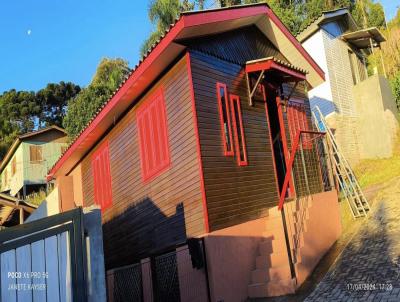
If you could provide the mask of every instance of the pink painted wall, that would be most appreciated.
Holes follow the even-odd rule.
[[[277,224],[271,225],[270,217],[266,217],[210,233],[205,238],[206,249],[212,302],[221,301],[239,302],[244,301],[248,298],[248,286],[251,282],[251,273],[255,268],[255,262],[258,255],[259,244],[265,237],[269,228],[277,229]],[[305,218],[306,225],[303,236],[303,244],[299,251],[301,258],[296,267],[297,285],[300,286],[318,263],[322,257],[339,237],[341,233],[341,226],[338,200],[336,191],[314,194],[309,204]],[[296,204],[292,202],[285,205],[286,217],[296,209]],[[294,229],[293,218],[287,219],[290,229]],[[276,212],[276,208],[270,209]]]
[[[177,248],[176,252],[178,268],[179,283],[181,299],[181,302],[201,302],[208,300],[206,277],[205,269],[197,269],[192,267],[192,263],[190,254],[187,246],[182,246],[184,247]]]
[[[265,231],[267,218],[262,218],[213,232],[207,235],[205,239],[209,278],[210,282],[211,301],[239,302],[247,300],[248,294],[248,286],[251,281],[251,273],[255,266],[255,260],[258,254],[258,246],[263,237],[262,233]]]
[[[340,236],[342,231],[339,204],[336,190],[334,190],[329,192],[319,193],[312,196],[311,205],[308,209],[308,216],[306,222],[306,227],[303,233],[302,246],[299,250],[300,260],[299,264],[296,264],[296,273],[298,285],[301,285],[312,271],[321,259]],[[290,206],[294,206],[292,201]]]

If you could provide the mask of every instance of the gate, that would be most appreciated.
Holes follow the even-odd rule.
[[[108,302],[146,301],[165,302],[202,302],[211,301],[204,245],[203,241],[189,239],[187,243],[176,247],[175,250],[154,255],[148,258],[143,259],[138,263],[108,270],[107,275],[107,280]]]
[[[176,250],[172,252],[158,256],[156,256],[152,262],[154,275],[153,278],[154,285],[155,301],[160,302],[180,302],[180,293],[178,271]]]
[[[86,301],[86,288],[85,271],[86,263],[83,226],[83,215],[81,207],[67,212],[44,218],[0,231],[0,281],[1,301],[13,302],[38,301],[61,301]]]

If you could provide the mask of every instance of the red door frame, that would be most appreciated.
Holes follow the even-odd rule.
[[[284,124],[284,120],[281,99],[278,92],[279,87],[278,89],[277,85],[270,84],[271,88],[270,89],[276,90],[277,94],[276,98],[276,102],[278,113],[278,117],[282,140],[284,155],[286,169],[288,168],[290,160],[290,156],[285,128]],[[293,179],[292,176],[289,180],[289,197],[294,197],[295,193],[294,188]],[[276,177],[277,178],[277,173],[276,169],[275,156],[273,156],[275,173]],[[264,95],[263,95],[265,103],[267,104],[267,100],[265,90],[265,84],[264,86]],[[269,120],[270,119],[267,120],[269,129],[270,129]],[[281,193],[279,189],[278,192],[279,198]],[[267,108],[266,106],[267,116],[268,114]],[[272,146],[272,150],[274,150],[273,145]],[[276,178],[277,184],[278,182],[278,178],[277,180]],[[273,143],[271,139],[271,144]]]

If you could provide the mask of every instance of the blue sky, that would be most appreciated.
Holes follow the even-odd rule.
[[[139,50],[143,41],[149,34],[152,28],[147,16],[148,0],[120,0],[3,0],[0,5],[0,92],[13,88],[20,90],[37,90],[44,87],[48,82],[71,81],[84,87],[89,83],[101,58],[106,57],[120,57],[126,59],[132,67],[139,60]],[[382,0],[388,19],[394,16],[397,8],[400,4],[400,0]]]

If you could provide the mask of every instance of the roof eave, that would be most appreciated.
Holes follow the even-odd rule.
[[[232,26],[237,26],[237,21],[241,19],[241,22],[247,18],[257,18],[262,16],[266,16],[278,27],[289,42],[287,43],[292,43],[299,53],[316,72],[323,82],[324,78],[324,72],[304,49],[296,39],[265,3],[255,5],[232,7],[228,9],[216,10],[208,11],[204,12],[184,13],[181,17],[160,40],[132,72],[128,78],[113,95],[109,101],[102,106],[94,117],[71,144],[67,150],[50,170],[48,174],[47,181],[55,177],[68,174],[90,150],[115,121],[119,118],[132,103],[138,99],[147,88],[156,78],[156,73],[160,74],[163,70],[159,60],[156,59],[162,54],[163,60],[172,62],[177,56],[185,50],[184,46],[175,42],[178,40],[201,34],[197,27],[202,25],[208,30],[217,32],[221,32],[225,29],[218,25],[224,22],[232,22]],[[169,64],[164,64],[166,68]],[[199,28],[204,31],[205,28]]]

